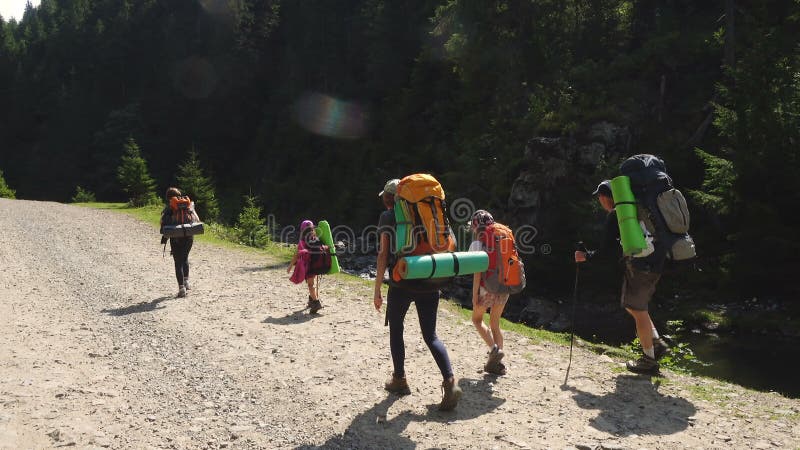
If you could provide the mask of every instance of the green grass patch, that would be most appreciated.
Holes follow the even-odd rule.
[[[692,313],[690,317],[693,322],[702,324],[707,323],[717,323],[721,329],[729,329],[733,322],[731,318],[718,311],[715,311],[707,309],[698,309]]]
[[[569,333],[560,333],[543,330],[529,327],[525,325],[512,322],[501,317],[500,325],[501,329],[508,331],[514,332],[520,335],[530,338],[534,344],[545,342],[550,342],[562,345],[569,345],[570,336]],[[447,308],[454,312],[466,320],[471,321],[472,314],[472,310],[463,307],[451,300],[445,304]],[[488,314],[486,314],[484,320],[488,325]]]
[[[728,396],[729,390],[721,387],[712,382],[706,381],[702,381],[699,383],[686,385],[685,388],[690,392],[691,392],[694,398],[711,402],[721,403],[728,400]]]
[[[206,225],[206,232],[194,238],[199,241],[227,248],[233,248],[266,254],[284,261],[289,261],[294,253],[295,246],[272,242],[261,248],[249,247],[235,241],[236,232],[233,228],[220,224],[212,223]],[[132,207],[125,203],[99,203],[74,203],[75,206],[88,207],[96,209],[116,211],[130,215],[157,228],[160,222],[160,216],[163,206],[155,205],[140,207]]]

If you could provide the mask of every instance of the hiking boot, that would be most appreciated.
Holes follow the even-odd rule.
[[[320,300],[310,300],[308,305],[310,310],[310,313],[313,314],[317,313],[323,307],[321,304]]]
[[[392,393],[403,396],[411,394],[409,386],[405,377],[396,377],[392,374],[392,378],[385,382],[384,386],[386,390]]]
[[[438,409],[441,411],[451,411],[456,408],[459,400],[463,393],[460,387],[455,382],[455,378],[451,378],[450,380],[444,380],[442,384],[443,397]]]
[[[627,361],[626,366],[628,370],[635,373],[646,374],[657,374],[659,371],[659,364],[655,359],[650,357],[646,355],[642,355],[638,360],[634,361]]]
[[[489,353],[489,357],[487,365],[492,364],[498,364],[503,359],[504,355],[504,351],[495,344],[492,349]]]
[[[176,298],[182,298],[186,297],[187,294],[185,286],[180,286],[179,289],[178,294],[177,292]]]
[[[484,367],[484,371],[496,375],[506,375],[507,371],[505,365],[500,362],[493,362],[489,361]]]
[[[656,338],[658,339],[653,339],[653,345],[655,360],[659,360],[669,352],[670,347],[665,341],[660,338]]]

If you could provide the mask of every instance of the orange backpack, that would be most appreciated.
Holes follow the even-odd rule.
[[[400,180],[395,197],[395,214],[397,221],[395,245],[397,256],[408,256],[452,252],[456,250],[456,242],[448,220],[446,210],[445,193],[440,183],[432,176],[428,174],[415,174],[407,176]],[[400,277],[395,268],[392,275],[395,281],[400,281]]]
[[[200,221],[194,209],[194,204],[188,196],[177,196],[169,198],[169,203],[171,215],[170,225],[176,225],[187,224]]]
[[[494,223],[487,226],[484,232],[480,233],[479,239],[483,244],[489,256],[489,267],[482,277],[482,283],[486,290],[494,294],[515,294],[520,292],[525,288],[526,282],[524,265],[518,254],[513,234],[510,228],[499,223]]]

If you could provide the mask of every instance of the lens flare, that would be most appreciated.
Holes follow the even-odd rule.
[[[359,103],[343,101],[327,95],[316,93],[308,93],[295,102],[293,109],[295,121],[307,131],[324,136],[342,139],[358,139],[366,133],[366,114],[363,107]]]

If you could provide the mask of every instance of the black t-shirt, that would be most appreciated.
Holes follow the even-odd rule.
[[[591,253],[591,258],[608,259],[614,258],[618,260],[621,256],[621,247],[619,242],[620,236],[616,211],[613,210],[608,213],[604,227],[604,235],[601,247],[597,250]],[[654,248],[654,252],[645,257],[640,258],[630,257],[626,258],[634,268],[638,270],[659,273],[663,271],[665,256],[665,251],[662,243],[657,240],[653,242]]]
[[[603,229],[604,231],[601,246],[596,250],[590,253],[592,259],[610,260],[611,259],[619,260],[621,256],[621,247],[619,243],[620,236],[616,213],[617,211],[613,210],[607,214]]]
[[[389,238],[389,249],[388,266],[389,268],[393,267],[396,259],[394,250],[395,232],[396,221],[395,214],[392,208],[381,213],[378,224],[378,240],[377,245],[379,248],[383,234],[388,234]]]

